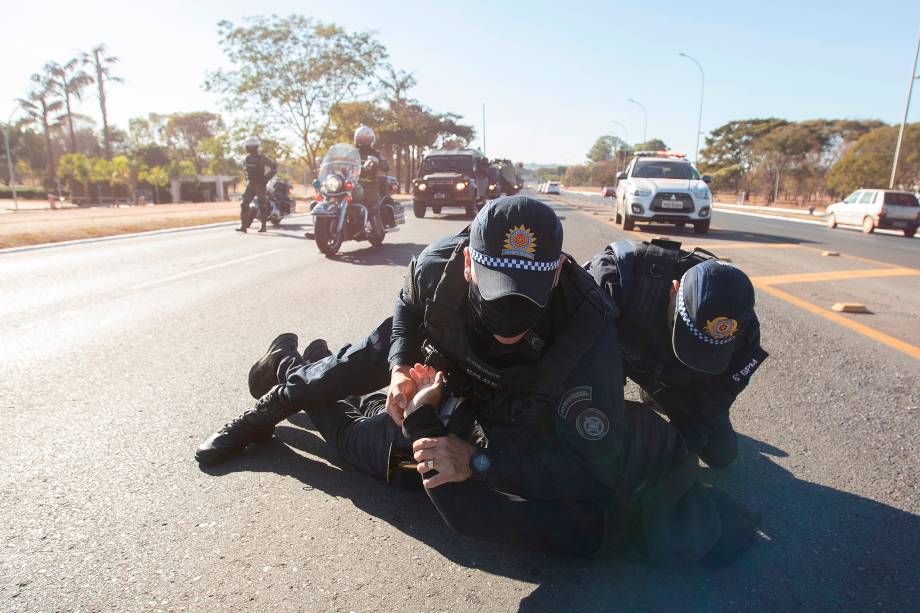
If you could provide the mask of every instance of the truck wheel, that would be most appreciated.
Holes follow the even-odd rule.
[[[630,217],[628,213],[624,211],[622,222],[622,229],[625,231],[630,231],[634,229],[635,225],[634,220]]]
[[[433,207],[432,208],[433,213],[437,215],[441,214],[442,208],[443,207],[437,206]]]
[[[327,256],[334,256],[341,246],[342,242],[342,235],[335,230],[337,223],[336,218],[328,218],[324,219],[317,219],[314,231],[315,241],[320,251]]]
[[[916,226],[913,227],[905,228],[904,227],[903,232],[904,236],[908,238],[912,238],[915,234],[917,230]]]
[[[427,205],[423,204],[413,200],[413,211],[416,218],[424,218],[426,213]]]
[[[693,226],[695,234],[705,234],[709,231],[710,227],[710,222],[711,221],[707,220],[702,222],[694,222]]]
[[[832,213],[827,215],[826,222],[827,228],[831,229],[835,229],[838,225],[837,223],[836,216]]]
[[[870,217],[866,216],[863,221],[862,226],[862,232],[866,234],[870,234],[874,232],[875,228],[874,220]]]
[[[614,222],[618,225],[622,223],[622,216],[620,212],[619,206],[617,203],[615,213],[615,217]]]

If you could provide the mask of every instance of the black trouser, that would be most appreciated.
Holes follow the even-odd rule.
[[[250,214],[249,205],[257,196],[259,200],[259,215],[261,223],[264,225],[271,210],[271,206],[268,199],[265,185],[252,182],[247,185],[244,192],[240,207],[241,228],[248,228],[251,224],[254,218]]]
[[[371,392],[387,385],[389,380],[388,360],[391,319],[387,319],[363,341],[343,348],[336,354],[308,365],[292,357],[283,362],[278,372],[284,395],[291,404],[306,411],[319,431],[342,461],[376,478],[386,478],[391,445],[409,451],[411,444],[385,411],[385,396],[378,394],[371,395],[357,406],[341,399]],[[601,549],[607,528],[604,510],[600,505],[587,502],[525,500],[490,488],[482,482],[467,481],[442,485],[426,492],[445,522],[457,533],[491,541],[568,555],[590,555]]]

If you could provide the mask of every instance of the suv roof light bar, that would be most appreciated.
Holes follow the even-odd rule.
[[[673,151],[650,151],[638,151],[634,153],[634,157],[670,157],[686,159],[686,154],[681,153]]]

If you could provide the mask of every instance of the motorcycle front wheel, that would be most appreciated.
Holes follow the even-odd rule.
[[[342,234],[336,231],[337,220],[334,218],[318,218],[315,223],[314,230],[315,241],[320,251],[327,256],[331,256],[335,255],[341,246],[343,239]]]
[[[383,243],[385,236],[385,229],[381,218],[379,214],[374,214],[371,218],[371,223],[372,231],[368,238],[368,239],[372,246],[378,246]]]

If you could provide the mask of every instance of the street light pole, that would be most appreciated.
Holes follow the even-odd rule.
[[[915,58],[911,74],[905,108],[904,117],[899,131],[889,185],[889,189],[893,189],[895,182],[897,169],[902,141],[908,116],[914,81],[920,77],[917,73],[918,57],[920,57],[920,34],[918,34],[917,48],[915,52]]]
[[[626,147],[629,147],[628,136],[628,131],[625,125],[622,123],[614,120],[612,123],[622,128],[624,132],[624,143],[625,147],[623,149],[623,168],[625,171],[626,161]]]
[[[692,57],[680,51],[678,55],[694,62],[700,70],[701,76],[701,89],[699,111],[698,124],[696,138],[696,150],[694,158],[694,164],[698,167],[699,146],[701,130],[701,124],[703,105],[703,101],[705,78],[703,69],[699,61]]]
[[[483,145],[483,155],[486,155],[486,120],[485,109],[485,105],[483,102],[482,107],[482,121],[483,139],[482,137]]]
[[[642,109],[644,116],[643,140],[643,144],[647,142],[647,113],[646,108],[642,104],[631,98],[627,98],[628,101],[638,106]]]
[[[14,172],[14,166],[12,162],[11,150],[9,143],[9,128],[15,109],[8,118],[8,120],[3,129],[5,145],[5,150],[7,159],[11,190],[14,203],[14,210],[18,211],[18,200],[16,188],[16,182]]]

